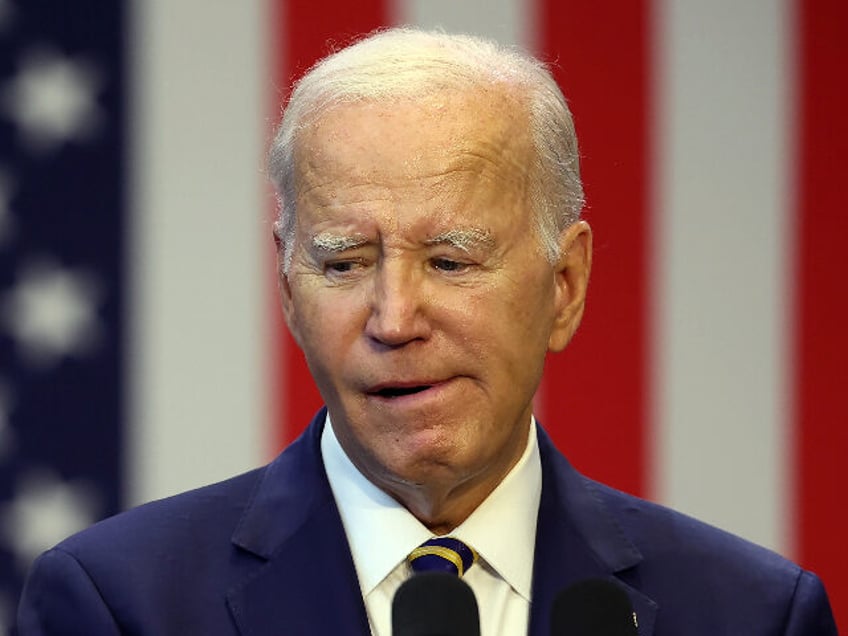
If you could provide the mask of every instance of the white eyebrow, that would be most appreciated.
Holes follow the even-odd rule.
[[[472,248],[487,247],[492,247],[494,244],[494,240],[488,231],[476,228],[471,228],[467,229],[453,229],[426,240],[426,244],[430,245],[447,244],[468,253]]]
[[[367,243],[368,239],[362,235],[341,235],[330,232],[324,232],[313,236],[311,241],[313,248],[323,252],[336,253],[359,247]]]

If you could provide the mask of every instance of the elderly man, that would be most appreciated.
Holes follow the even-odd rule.
[[[546,354],[564,349],[581,320],[591,261],[591,229],[579,216],[582,204],[576,140],[566,103],[548,71],[533,58],[472,37],[389,29],[334,54],[313,68],[295,87],[273,147],[270,166],[282,202],[277,231],[282,309],[326,403],[303,436],[269,466],[229,481],[132,510],[69,539],[39,558],[19,609],[22,634],[391,634],[391,600],[412,571],[446,556],[477,596],[482,634],[549,634],[553,601],[559,591],[582,578],[611,580],[629,596],[640,635],[836,634],[826,596],[818,578],[778,556],[681,515],[604,487],[575,473],[532,417],[532,399],[540,381]]]

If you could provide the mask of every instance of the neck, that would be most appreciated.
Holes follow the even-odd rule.
[[[484,488],[473,488],[465,492],[424,487],[416,489],[406,489],[402,492],[394,491],[389,491],[392,496],[435,535],[444,535],[449,533],[464,522],[491,493],[500,481],[491,484]]]

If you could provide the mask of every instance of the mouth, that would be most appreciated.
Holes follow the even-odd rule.
[[[430,383],[428,384],[386,384],[375,387],[367,391],[368,395],[387,399],[391,399],[411,395],[425,391],[433,387],[435,385]]]

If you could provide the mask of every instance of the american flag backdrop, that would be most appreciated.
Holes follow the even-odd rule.
[[[284,332],[275,296],[271,219],[274,204],[263,174],[264,153],[290,81],[324,53],[377,26],[404,23],[477,33],[527,47],[552,64],[576,117],[588,202],[586,217],[595,230],[595,262],[584,324],[567,352],[551,357],[537,402],[538,416],[579,469],[617,487],[655,499],[776,549],[820,573],[828,588],[839,625],[848,630],[848,462],[848,93],[848,4],[842,0],[361,0],[252,0],[245,2],[0,0],[0,632],[10,631],[23,574],[35,554],[74,531],[122,508],[241,472],[269,459],[301,430],[320,403],[301,357]]]

